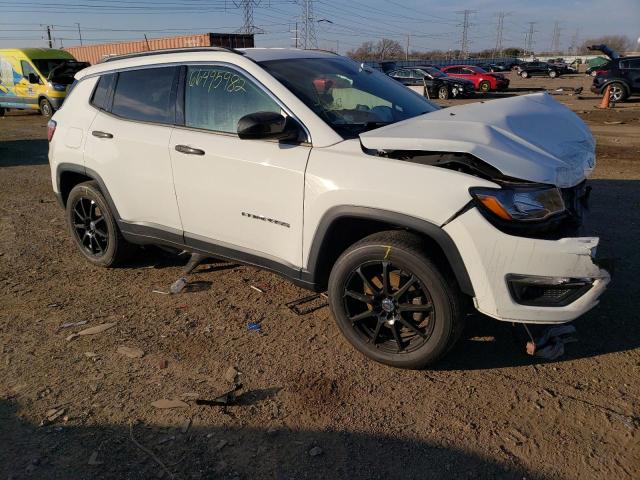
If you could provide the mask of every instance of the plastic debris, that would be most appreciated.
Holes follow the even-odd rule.
[[[569,325],[565,325],[555,326],[547,328],[541,336],[534,338],[525,324],[524,326],[531,339],[526,345],[526,351],[529,355],[550,360],[556,359],[563,355],[565,350],[564,345],[568,343],[578,342],[577,338],[573,336],[576,332],[575,326]]]
[[[163,409],[184,408],[188,408],[189,404],[180,400],[175,400],[161,399],[150,403],[154,408]]]
[[[172,284],[169,289],[170,294],[177,294],[181,292],[187,284],[188,282],[186,277],[181,277]]]
[[[249,322],[247,325],[247,329],[250,331],[257,331],[255,332],[261,333],[261,325],[258,323],[253,322]]]
[[[138,358],[142,358],[144,355],[144,351],[138,348],[132,347],[121,346],[117,348],[117,353],[118,353],[132,359]]]

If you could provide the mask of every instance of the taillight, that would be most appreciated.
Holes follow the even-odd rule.
[[[52,139],[56,129],[57,123],[56,121],[52,120],[50,120],[47,125],[47,138],[50,143]]]

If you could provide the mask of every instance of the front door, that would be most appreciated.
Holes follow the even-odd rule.
[[[236,134],[238,120],[245,115],[262,111],[283,113],[281,105],[261,86],[247,74],[226,66],[210,65],[187,66],[184,84],[184,127],[176,127],[171,136],[170,147],[176,192],[187,244],[210,251],[227,251],[229,255],[250,262],[255,256],[280,266],[300,268],[302,260],[302,235],[304,175],[311,146],[307,144],[289,144],[263,140],[241,140]]]

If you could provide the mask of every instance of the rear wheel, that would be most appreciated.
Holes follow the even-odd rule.
[[[438,98],[444,100],[448,99],[449,97],[449,89],[447,86],[443,85],[444,86],[439,87],[438,92]]]
[[[625,101],[628,95],[626,89],[623,84],[618,82],[610,83],[610,100],[617,102],[621,102]]]
[[[554,78],[557,77],[558,74],[557,73],[555,70],[550,70],[548,73],[548,74],[550,78]]]
[[[521,77],[526,79],[527,78],[529,77],[529,73],[526,71],[521,71],[520,74]]]
[[[374,360],[394,367],[417,369],[433,364],[447,352],[456,341],[462,328],[462,312],[460,295],[454,284],[448,281],[425,254],[426,247],[419,237],[402,231],[390,231],[372,235],[353,245],[340,256],[332,270],[329,281],[329,298],[331,309],[338,326],[348,341],[358,350]]]
[[[118,228],[114,217],[104,197],[94,180],[76,185],[70,192],[66,205],[66,218],[69,229],[76,245],[85,258],[94,264],[107,267],[117,264],[126,258],[130,246],[124,239]]]
[[[45,98],[44,98],[39,101],[40,113],[46,118],[50,118],[53,114],[53,108],[50,102]]]
[[[4,107],[0,107],[0,117],[3,117],[5,114],[5,109]]]
[[[481,81],[479,85],[479,89],[484,93],[490,92],[491,86],[489,81]]]

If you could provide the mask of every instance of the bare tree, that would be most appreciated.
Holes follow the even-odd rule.
[[[363,43],[356,49],[347,52],[347,56],[357,60],[391,60],[404,58],[405,53],[401,44],[394,40],[384,38],[376,42],[368,41]]]

